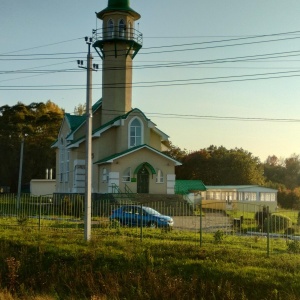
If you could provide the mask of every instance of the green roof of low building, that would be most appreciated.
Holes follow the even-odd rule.
[[[176,180],[175,183],[175,194],[181,194],[185,195],[196,191],[206,191],[206,187],[202,181],[200,180]]]

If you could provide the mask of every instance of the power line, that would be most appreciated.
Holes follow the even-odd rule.
[[[158,67],[182,67],[202,65],[221,63],[254,61],[260,60],[298,56],[300,55],[300,51],[286,51],[284,52],[279,52],[263,54],[256,55],[235,57],[225,58],[210,60],[190,61],[186,61],[171,63],[162,64],[146,65],[142,65],[134,67],[133,69],[160,68]],[[63,72],[72,72],[76,70],[72,69],[50,70],[28,71],[34,68],[29,68],[27,69],[11,71],[2,71],[2,74],[23,73],[36,73],[44,75],[47,74]],[[53,57],[54,56],[64,54],[69,55],[71,52],[66,52],[62,53],[55,53],[49,54],[51,57],[44,58],[38,57],[37,60],[46,59],[70,59],[70,57],[66,58],[60,57]],[[273,34],[271,35],[294,34],[300,32],[300,31],[296,31],[292,32]],[[25,77],[10,79],[0,81],[1,82],[11,80],[26,78],[36,76],[34,75]],[[260,36],[257,36],[235,39],[232,40],[270,36],[270,35],[264,35]],[[31,57],[36,55],[41,56],[46,54],[26,54],[25,57]],[[245,75],[235,76],[233,77],[253,76],[257,76],[257,74],[253,74],[251,75]],[[283,75],[282,77],[276,76],[276,78],[288,77]],[[218,77],[214,78],[209,78],[215,81]],[[24,58],[25,60],[30,59],[36,59],[34,58]],[[275,77],[271,77],[269,78],[260,78],[263,79],[270,79]],[[261,76],[265,76],[267,74],[258,74]],[[206,79],[194,79],[197,80],[208,80]],[[232,81],[220,81],[223,82],[234,82]],[[208,83],[218,83],[216,82],[205,82]],[[25,56],[23,55],[18,55],[18,57]],[[167,86],[165,85],[155,85],[158,86]],[[73,52],[77,54],[82,52]],[[180,85],[174,83],[171,85]],[[38,47],[43,47],[48,45],[40,46]],[[165,47],[172,47],[172,45],[168,45],[170,46]],[[110,71],[114,68],[109,68]],[[118,68],[113,69],[118,71]],[[226,78],[230,78],[233,76],[230,76]],[[217,41],[210,41],[213,42],[219,42]],[[71,57],[72,58],[79,58],[77,57]],[[298,38],[297,36],[292,38]],[[34,67],[35,69],[40,67]],[[219,77],[224,79],[225,77]],[[189,82],[189,79],[185,80]],[[203,42],[206,43],[211,43],[209,42]],[[259,78],[254,79],[258,80]]]
[[[199,50],[217,48],[224,47],[228,47],[254,44],[271,42],[287,40],[296,39],[300,39],[300,35],[295,37],[290,37],[279,39],[268,40],[258,41],[254,41],[243,43],[239,43],[223,45],[218,45],[206,47],[200,47],[183,49],[165,50],[157,52],[147,52],[145,53],[141,52],[141,54],[168,53],[172,52],[185,51]],[[265,35],[260,35],[249,37],[213,41],[210,41],[198,43],[180,44],[150,47],[146,48],[142,48],[143,50],[168,48],[188,46],[195,45],[207,44],[225,42],[229,41],[233,41],[247,39],[258,38],[272,36],[283,35],[295,33],[300,33],[300,31],[293,31],[295,32],[290,32]],[[83,54],[83,52],[69,52],[65,53],[58,53],[32,54],[14,55],[10,55],[0,54],[0,58],[2,56],[18,57],[25,56],[47,56],[64,55]],[[9,60],[31,60],[52,59],[65,59],[63,58],[13,58]],[[27,48],[30,49],[39,48],[45,46],[37,46],[39,47]],[[108,56],[113,56],[116,51],[109,51],[113,54]],[[23,50],[18,50],[10,53],[22,51]],[[6,59],[0,59],[1,60],[8,60]],[[73,56],[68,58],[74,58]],[[70,42],[74,40],[69,40]],[[59,42],[60,44],[64,42]],[[54,43],[54,44],[58,44],[58,43]]]
[[[132,84],[135,87],[160,87],[164,86],[185,85],[205,84],[212,83],[231,82],[253,80],[271,79],[292,77],[296,77],[300,76],[300,74],[294,74],[300,72],[300,68],[299,70],[290,71],[272,72],[265,73],[247,74],[240,75],[220,76],[216,77],[194,78],[187,79],[150,81],[136,82]],[[61,85],[35,85],[19,86],[15,85],[5,86],[0,86],[0,90],[8,90],[12,89],[25,90],[49,90],[50,87],[50,90],[72,90],[81,89],[85,88],[85,85],[81,85],[71,84],[67,85],[63,84]],[[114,88],[127,87],[122,83],[117,83],[113,84],[109,84],[105,85],[99,84],[94,84],[93,89],[110,88]],[[256,76],[260,76],[257,78],[251,78]],[[100,86],[99,88],[95,88],[95,86]],[[268,76],[266,77],[260,77],[262,76]],[[246,77],[252,77],[250,78],[244,78]],[[151,84],[150,86],[147,84]],[[203,81],[205,82],[198,82]],[[131,86],[131,84],[128,85]]]
[[[175,67],[192,66],[204,64],[224,63],[233,62],[244,62],[256,60],[271,59],[278,58],[282,58],[298,56],[300,55],[300,50],[295,51],[290,51],[278,52],[263,54],[243,56],[232,57],[217,59],[210,60],[188,61],[182,61],[169,63],[161,64],[142,65],[131,68],[134,69],[144,69],[148,68],[169,67]],[[121,70],[125,67],[115,67],[113,68],[107,68],[103,70]],[[11,71],[2,71],[2,73],[8,73]],[[16,72],[15,70],[11,72]],[[72,62],[74,61],[69,61]],[[34,67],[37,68],[39,67]],[[31,69],[33,68],[28,68]],[[28,69],[23,69],[26,70]]]
[[[176,44],[163,46],[159,46],[144,48],[145,49],[165,48],[166,47],[178,47],[183,46],[198,45],[205,44],[216,43],[232,41],[243,40],[248,39],[252,39],[266,37],[283,35],[298,34],[299,36],[300,32],[300,31],[293,31],[291,32],[275,33],[271,34],[255,35],[246,36],[228,39],[217,40],[211,41],[199,42],[195,43],[180,44]]]
[[[47,56],[64,55],[71,55],[78,54],[83,55],[81,54],[86,54],[86,52],[60,52],[56,53],[45,53],[27,54],[16,54],[18,55],[10,54],[0,54],[0,57],[22,57],[41,56]]]
[[[182,52],[198,50],[202,50],[211,49],[228,47],[239,46],[248,45],[259,44],[264,43],[281,41],[290,40],[299,39],[300,37],[291,37],[289,38],[277,39],[265,41],[256,41],[243,43],[239,43],[223,45],[212,46],[204,47],[187,48],[183,49],[166,50],[147,52],[145,53],[141,52],[140,54],[144,55],[153,54],[169,53]]]
[[[286,123],[284,122],[291,123],[300,123],[300,119],[290,118],[278,118],[256,117],[245,117],[227,116],[211,115],[207,115],[185,114],[164,113],[152,112],[145,112],[144,111],[145,115],[160,118],[164,118],[197,119],[205,120],[228,121],[235,121],[258,122],[279,122]],[[121,111],[113,110],[103,110],[107,113],[113,116],[120,116]]]
[[[81,39],[85,38],[83,37],[79,37],[81,38],[76,38],[68,40],[66,40],[58,42],[47,44],[42,45],[28,48],[18,50],[2,53],[0,53],[0,55],[10,54],[11,53],[15,53],[23,51],[31,50],[45,47],[56,45],[69,42],[75,41]]]

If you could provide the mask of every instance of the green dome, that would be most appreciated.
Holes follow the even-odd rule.
[[[129,0],[109,0],[108,3],[108,7],[111,8],[119,8],[124,7],[122,8],[126,9],[130,8]]]
[[[130,7],[130,0],[108,0],[108,7],[98,13],[97,12],[97,17],[101,19],[103,19],[104,14],[116,11],[126,12],[133,16],[135,19],[136,20],[140,18],[140,15],[131,8]]]

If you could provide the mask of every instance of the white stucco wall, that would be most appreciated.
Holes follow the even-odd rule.
[[[31,195],[38,196],[48,195],[52,195],[55,191],[56,187],[56,180],[40,179],[34,179],[30,181],[30,191]]]

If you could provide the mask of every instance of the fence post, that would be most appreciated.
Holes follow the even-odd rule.
[[[140,217],[141,221],[140,228],[140,239],[142,243],[143,237],[143,204],[141,204]]]
[[[269,206],[267,206],[267,254],[268,258],[270,254],[270,223],[269,210]]]
[[[202,199],[200,199],[200,247],[202,247]]]
[[[41,198],[43,197],[39,196],[39,230],[41,230]]]

